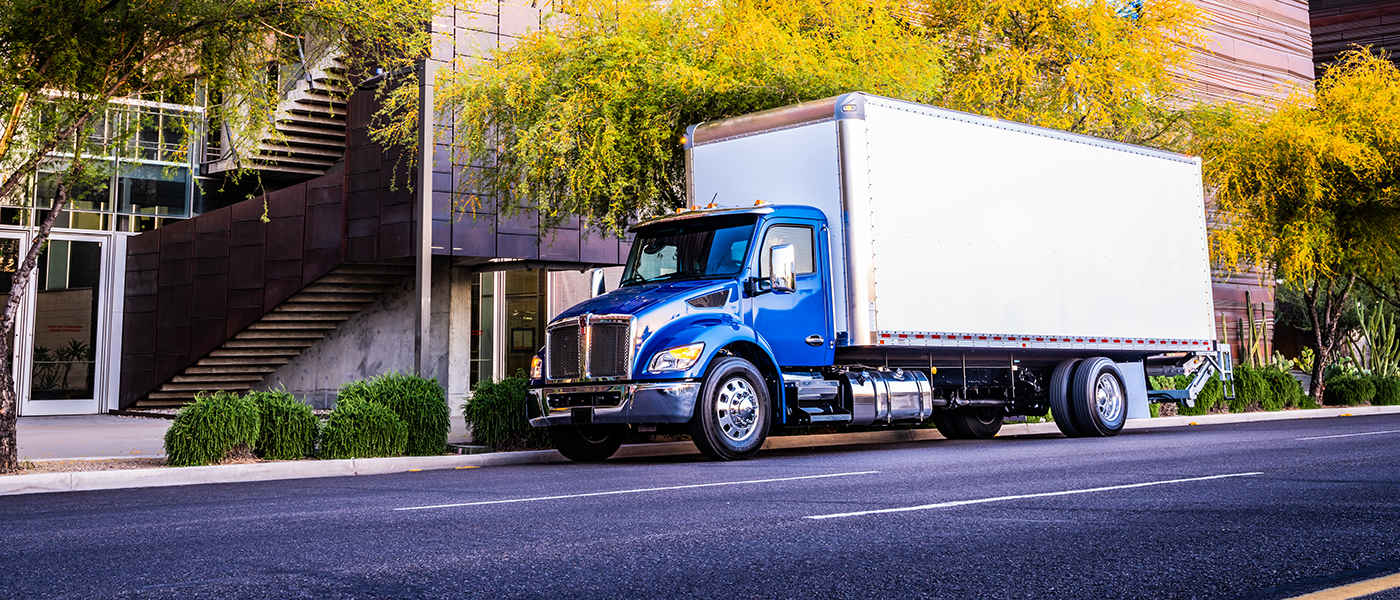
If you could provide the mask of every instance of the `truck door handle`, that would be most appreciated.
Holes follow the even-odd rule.
[[[822,346],[824,342],[823,338],[819,335],[815,335],[808,336],[805,340],[806,344],[813,347],[818,347]]]

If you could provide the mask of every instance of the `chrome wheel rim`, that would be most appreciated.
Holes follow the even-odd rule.
[[[1122,387],[1117,378],[1110,373],[1103,373],[1098,376],[1095,385],[1095,406],[1102,422],[1109,425],[1115,424],[1122,419],[1125,409],[1125,401]]]
[[[730,440],[736,442],[743,442],[755,436],[757,432],[758,416],[758,407],[757,396],[747,380],[741,377],[733,377],[723,382],[718,391],[718,397],[715,403],[715,414],[721,432]]]

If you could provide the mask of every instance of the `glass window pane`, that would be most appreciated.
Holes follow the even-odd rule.
[[[101,243],[52,239],[40,257],[36,275],[38,290],[35,300],[35,320],[31,396],[32,400],[67,399],[86,399],[94,397],[95,366],[95,351],[97,340],[98,292],[100,281]]]
[[[473,385],[478,381],[493,381],[493,359],[494,345],[493,340],[494,318],[494,273],[489,273],[477,274],[472,284],[471,339],[470,345],[471,361],[470,381]]]
[[[771,252],[773,247],[778,245],[789,244],[793,246],[796,257],[796,273],[806,274],[815,272],[813,254],[813,228],[802,226],[774,226],[768,230],[764,240],[762,258],[760,262],[760,277],[768,277],[771,273]]]
[[[186,200],[189,183],[188,169],[181,167],[166,167],[158,165],[123,163],[118,180],[119,212],[158,215],[183,216],[187,214]]]

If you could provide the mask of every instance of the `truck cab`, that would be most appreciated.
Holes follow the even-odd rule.
[[[810,206],[758,204],[752,207],[696,209],[644,222],[633,228],[635,239],[618,289],[570,308],[548,324],[545,348],[535,360],[531,375],[531,425],[549,427],[556,446],[572,460],[598,460],[611,455],[628,429],[689,431],[705,454],[722,459],[744,458],[755,453],[775,421],[784,422],[788,412],[781,398],[783,368],[821,368],[832,364],[834,351],[829,237],[824,213]]]

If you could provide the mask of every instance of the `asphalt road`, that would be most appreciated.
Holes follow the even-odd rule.
[[[394,475],[6,497],[0,503],[0,595],[11,598],[1068,598],[1285,598],[1400,571],[1400,416],[1372,416],[1131,431],[1110,439],[1023,438],[771,452],[738,464],[674,458],[417,472]],[[1400,598],[1394,589],[1374,598]]]

